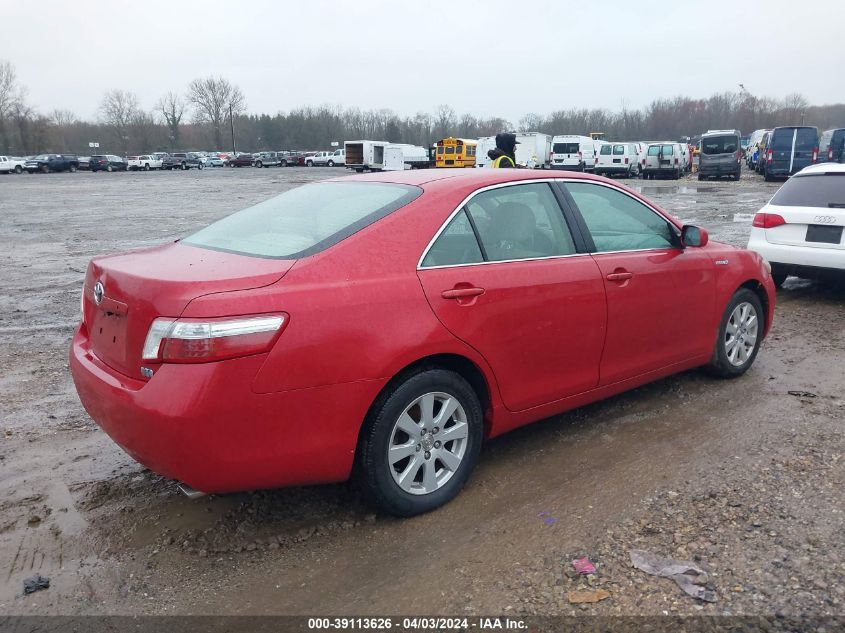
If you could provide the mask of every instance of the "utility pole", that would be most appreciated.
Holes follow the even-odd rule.
[[[233,112],[232,104],[230,102],[229,112],[230,110],[230,122],[231,132],[232,148],[233,154],[236,154],[235,133],[234,123]]]

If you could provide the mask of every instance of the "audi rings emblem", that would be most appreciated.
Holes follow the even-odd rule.
[[[836,222],[836,218],[834,216],[824,215],[820,215],[814,217],[814,223],[821,224],[832,224]]]
[[[100,305],[103,299],[104,295],[104,287],[101,281],[97,281],[93,288],[93,294],[96,305]]]

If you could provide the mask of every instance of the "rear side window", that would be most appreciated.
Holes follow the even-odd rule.
[[[665,219],[634,198],[615,189],[601,185],[589,183],[566,183],[566,187],[572,195],[592,237],[597,252],[607,252],[673,248],[676,244],[677,240],[675,231]]]
[[[701,138],[701,152],[706,155],[727,154],[736,152],[739,146],[739,137],[730,135],[725,136],[718,136]]]
[[[445,266],[478,263],[484,260],[477,239],[465,210],[463,208],[452,220],[430,248],[422,263],[423,267]]]
[[[382,183],[328,183],[324,182],[299,187],[227,217],[186,238],[184,243],[200,247],[246,255],[269,258],[296,258],[308,256],[328,248],[412,201],[423,192],[420,188],[403,185]]]
[[[798,206],[845,209],[845,174],[815,174],[817,175],[795,176],[786,181],[774,196],[770,204],[780,206]]]

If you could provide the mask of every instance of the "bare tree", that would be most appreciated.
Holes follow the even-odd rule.
[[[23,100],[23,90],[18,84],[15,69],[9,61],[0,61],[0,139],[5,152],[9,152],[9,136],[7,130],[15,107],[21,104]]]
[[[73,112],[65,109],[54,109],[47,117],[52,128],[51,137],[58,151],[64,152],[68,151],[67,133],[70,127],[80,122]]]
[[[138,98],[133,92],[117,89],[107,92],[104,96],[100,108],[103,123],[110,128],[124,156],[128,150],[130,128],[139,111]]]
[[[178,149],[180,141],[180,125],[186,110],[186,106],[184,100],[176,93],[171,91],[162,97],[157,104],[156,109],[163,117],[168,129],[170,144],[171,149]]]
[[[195,121],[199,123],[205,123],[211,126],[214,136],[215,148],[220,149],[223,145],[223,133],[224,125],[231,115],[237,115],[245,111],[245,98],[239,87],[231,84],[226,78],[210,76],[193,80],[188,86],[188,100],[195,108]]]

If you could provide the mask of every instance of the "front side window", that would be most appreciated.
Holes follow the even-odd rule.
[[[598,184],[586,183],[566,183],[566,187],[572,196],[586,224],[598,252],[607,252],[672,248],[678,245],[677,234],[669,222],[634,198],[615,189]]]
[[[271,258],[298,258],[314,254],[337,243],[417,198],[423,192],[419,188],[405,185],[378,183],[323,182],[299,187],[229,216],[195,233],[183,241],[189,245],[252,256]]]

